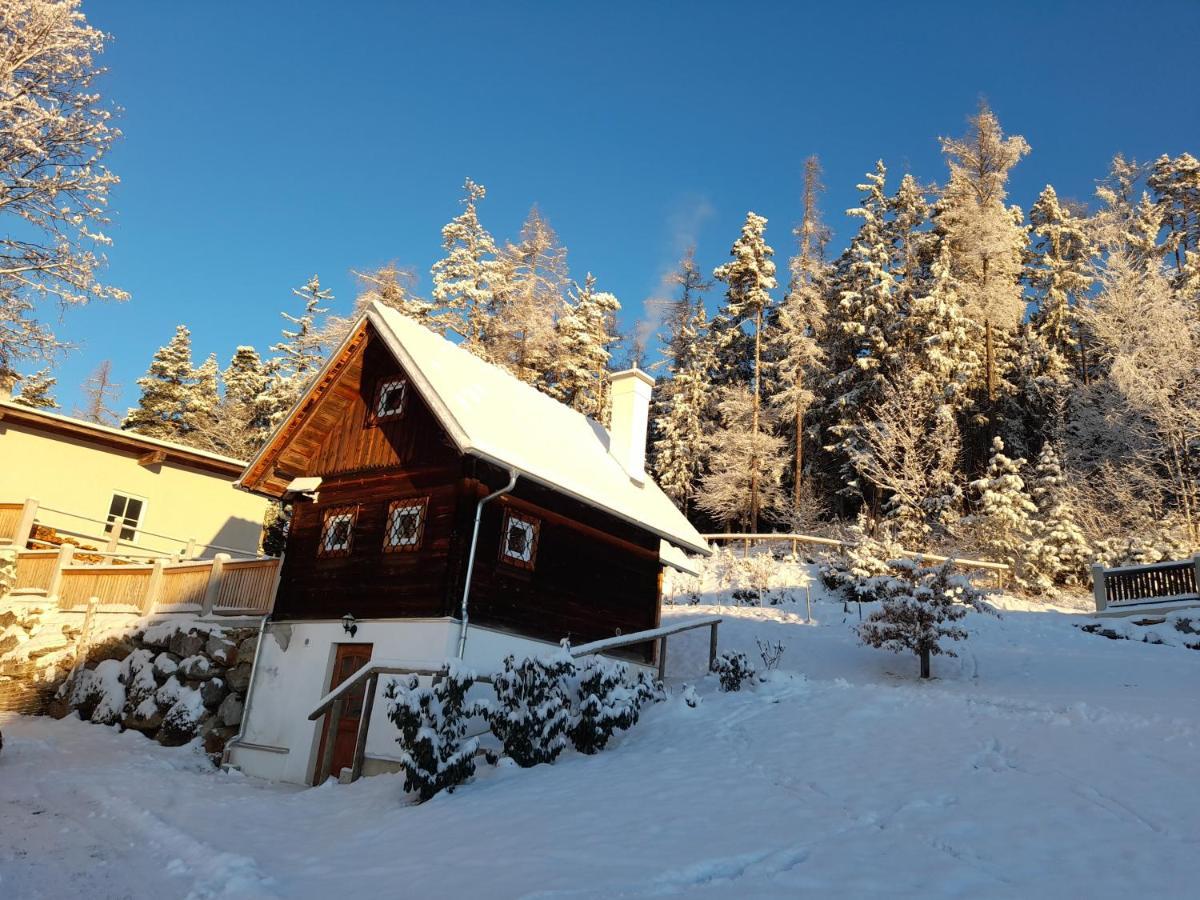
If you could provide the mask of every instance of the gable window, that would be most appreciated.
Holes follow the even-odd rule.
[[[420,547],[425,522],[428,498],[415,498],[394,501],[389,504],[383,547],[385,552],[416,551]]]
[[[134,541],[143,514],[145,502],[143,498],[116,492],[112,498],[106,521],[105,533],[110,534],[119,527],[120,531],[119,539],[123,541]]]
[[[357,506],[334,507],[325,511],[320,542],[318,548],[318,556],[332,557],[349,555],[352,546],[353,532],[358,510]]]
[[[521,568],[532,570],[535,564],[540,524],[537,519],[509,510],[505,516],[502,535],[501,554],[502,561]]]
[[[406,381],[402,378],[390,378],[381,380],[377,385],[372,406],[371,415],[372,421],[379,421],[398,417],[403,413],[406,394]]]

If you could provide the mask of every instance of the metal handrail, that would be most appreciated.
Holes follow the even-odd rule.
[[[140,527],[134,527],[133,530],[140,534],[186,545],[190,543],[196,546],[221,551],[242,554],[248,552],[240,548],[232,548],[226,546],[195,541],[189,538],[183,538],[159,533]],[[80,520],[102,525],[106,528],[110,525],[116,525],[118,520],[101,519],[84,515],[39,504],[39,509],[56,514],[69,516]],[[112,532],[104,532],[100,535],[89,534],[80,532],[76,536],[98,539],[110,537]],[[137,546],[132,542],[118,538],[118,543]],[[256,551],[252,551],[253,555],[261,555]]]

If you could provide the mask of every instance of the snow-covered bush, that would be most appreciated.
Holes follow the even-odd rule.
[[[1106,568],[1139,565],[1148,565],[1160,562],[1185,560],[1193,554],[1183,535],[1169,530],[1164,530],[1158,533],[1117,536],[1096,541],[1093,549],[1098,563]]]
[[[582,659],[574,674],[576,704],[573,709],[568,734],[575,749],[586,754],[595,754],[605,747],[615,731],[631,728],[638,720],[640,702],[636,685],[629,681],[627,666],[596,656],[587,656]]]
[[[885,523],[878,523],[861,516],[857,523],[850,527],[846,544],[841,553],[831,556],[821,567],[821,577],[825,586],[842,594],[844,598],[861,604],[877,600],[875,579],[889,572],[889,561],[904,556],[904,550],[894,538],[890,529]]]
[[[924,565],[916,559],[902,558],[889,562],[889,573],[870,579],[869,590],[882,601],[881,609],[872,611],[858,627],[858,634],[863,644],[896,652],[912,651],[919,657],[921,678],[930,678],[930,656],[941,654],[957,656],[952,650],[941,646],[941,639],[962,640],[968,637],[967,630],[954,624],[964,618],[968,611],[995,612],[985,600],[986,592],[975,587],[966,575],[955,574],[952,560],[936,566]]]
[[[574,670],[573,660],[564,652],[548,658],[526,658],[518,664],[512,655],[505,658],[503,671],[495,676],[493,684],[497,701],[488,714],[491,731],[503,744],[504,752],[522,767],[530,767],[545,762],[552,762],[568,744],[566,732],[570,722],[570,702],[564,682]]]
[[[417,675],[390,682],[383,695],[389,701],[387,716],[400,731],[401,764],[405,772],[405,790],[417,793],[420,802],[424,802],[443,790],[451,792],[474,775],[478,739],[465,739],[470,719],[487,713],[484,703],[468,701],[467,695],[477,678],[474,673],[453,663],[449,663],[431,687],[420,687]]]
[[[715,660],[712,667],[719,680],[721,690],[725,692],[739,691],[744,684],[752,680],[756,674],[744,653],[738,652],[726,652],[719,655]]]

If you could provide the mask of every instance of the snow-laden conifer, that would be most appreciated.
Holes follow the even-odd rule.
[[[1029,567],[1043,583],[1069,585],[1085,584],[1092,554],[1087,540],[1075,519],[1066,481],[1057,451],[1051,442],[1047,442],[1038,456],[1031,480],[1030,493],[1037,507],[1037,512],[1029,554]]]
[[[973,520],[981,541],[990,554],[991,559],[1008,563],[1020,579],[1024,568],[1024,558],[1037,510],[1020,473],[1025,464],[1025,459],[1011,459],[1006,455],[1004,441],[998,436],[993,439],[991,455],[985,476],[970,483],[979,496],[978,508]]]
[[[731,525],[737,523],[749,531],[756,531],[758,514],[778,511],[783,501],[781,481],[786,463],[783,440],[772,430],[771,407],[756,408],[752,391],[745,386],[731,385],[722,389],[719,405],[721,428],[710,436],[708,453],[709,471],[702,477],[697,506],[717,520]]]
[[[464,184],[463,211],[442,228],[442,245],[446,255],[432,266],[433,287],[432,296],[434,303],[450,313],[454,319],[453,329],[463,336],[463,346],[475,352],[484,336],[486,319],[494,304],[496,282],[499,276],[497,264],[497,248],[492,237],[479,221],[477,203],[486,197],[486,188],[468,178]]]
[[[558,353],[553,361],[554,377],[551,394],[565,404],[603,424],[607,424],[610,410],[609,363],[616,340],[616,315],[621,305],[612,293],[596,290],[596,278],[589,272],[582,286],[575,284],[558,322]]]
[[[1037,309],[1033,321],[1040,335],[1062,358],[1064,367],[1069,366],[1082,375],[1087,369],[1077,312],[1092,284],[1090,265],[1092,253],[1086,222],[1067,205],[1061,204],[1053,187],[1047,185],[1030,211],[1030,222],[1035,240],[1029,280],[1036,294]]]
[[[57,381],[50,373],[50,369],[46,368],[21,378],[19,391],[13,398],[13,402],[35,409],[41,409],[54,410],[59,409],[59,404],[52,395]]]
[[[193,375],[190,330],[184,325],[178,325],[170,342],[155,353],[146,375],[137,381],[141,391],[138,406],[128,411],[121,427],[152,437],[170,440],[182,440],[189,430],[188,411]]]

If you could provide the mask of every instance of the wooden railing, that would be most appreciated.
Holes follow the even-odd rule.
[[[1191,560],[1162,562],[1154,564],[1106,569],[1098,565],[1093,567],[1094,600],[1098,611],[1143,605],[1177,602],[1200,602],[1200,554]]]
[[[83,609],[94,600],[98,609],[125,609],[147,615],[158,613],[198,613],[202,615],[266,615],[272,610],[281,562],[277,557],[234,560],[222,553],[212,559],[177,562],[159,558],[150,563],[81,563],[74,558],[74,546],[64,545],[56,550],[22,550],[17,553],[15,591],[38,592],[63,609]]]
[[[614,649],[652,641],[657,641],[658,676],[660,680],[665,679],[667,659],[667,638],[672,635],[705,627],[710,628],[709,663],[710,671],[717,657],[718,639],[718,627],[722,620],[719,616],[706,616],[657,628],[609,638],[570,648],[571,655],[576,658],[583,656],[607,652]]]
[[[0,503],[0,542],[16,542],[18,527],[21,523],[24,504],[18,503]]]
[[[800,544],[810,544],[835,548],[844,548],[852,544],[838,539],[791,533],[720,533],[702,535],[706,540],[714,542],[741,543],[744,554],[748,554],[750,547],[759,543],[785,543],[790,545],[792,553],[796,555]],[[904,550],[904,554],[918,560],[942,563],[950,561],[958,568],[987,571],[994,573],[997,585],[1002,587],[1011,568],[1008,564],[982,560],[954,557]]]

